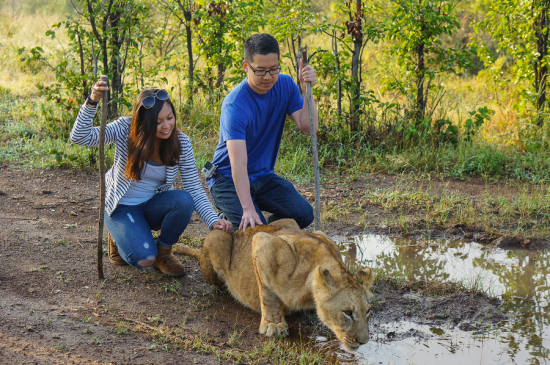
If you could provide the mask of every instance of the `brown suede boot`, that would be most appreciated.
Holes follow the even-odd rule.
[[[109,260],[113,265],[120,266],[124,266],[128,265],[119,254],[118,252],[118,248],[115,243],[111,235],[109,233],[108,236],[108,254]]]
[[[181,262],[172,254],[172,246],[164,246],[157,244],[157,251],[158,251],[156,259],[152,265],[156,267],[161,270],[161,272],[170,276],[183,276],[185,273],[185,269]]]

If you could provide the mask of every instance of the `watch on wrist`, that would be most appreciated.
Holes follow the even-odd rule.
[[[98,104],[98,102],[92,100],[91,98],[91,94],[87,96],[86,103],[91,106],[97,106]]]

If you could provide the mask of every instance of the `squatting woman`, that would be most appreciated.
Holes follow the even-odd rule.
[[[105,225],[112,237],[109,241],[109,261],[116,265],[130,265],[137,268],[156,267],[166,274],[173,276],[184,275],[184,267],[172,253],[172,248],[189,223],[194,209],[209,228],[230,231],[232,226],[228,221],[218,218],[207,197],[198,177],[190,139],[176,127],[176,112],[166,90],[144,89],[134,103],[132,117],[122,117],[108,124],[105,131],[105,144],[115,143],[114,165],[106,174]],[[93,121],[102,92],[108,89],[106,82],[100,81],[94,85],[93,90],[80,110],[70,135],[70,140],[75,144],[94,147],[99,145],[99,127],[93,127]],[[179,171],[184,190],[173,190],[173,184]],[[150,230],[160,230],[160,235],[155,239]]]

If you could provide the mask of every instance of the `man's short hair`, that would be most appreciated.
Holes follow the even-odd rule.
[[[276,53],[280,60],[280,53],[279,46],[278,42],[272,35],[264,33],[258,33],[249,37],[244,43],[244,60],[249,63],[253,62],[253,56],[256,54],[266,55],[272,53]]]

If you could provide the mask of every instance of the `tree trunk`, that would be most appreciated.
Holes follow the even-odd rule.
[[[543,63],[544,58],[548,55],[548,33],[549,21],[548,12],[550,5],[544,5],[538,18],[533,26],[535,31],[538,56],[535,65],[535,88],[537,95],[537,101],[536,105],[537,111],[537,124],[540,128],[544,122],[543,114],[546,106],[547,80],[548,68],[545,62]]]
[[[224,64],[220,63],[217,66],[216,86],[216,89],[220,89],[222,86],[224,78],[226,66]]]
[[[360,55],[363,41],[361,18],[361,0],[357,0],[356,5],[356,14],[355,19],[356,23],[354,44],[354,48],[352,56],[352,91],[350,107],[350,131],[359,131],[360,85],[361,82],[359,72]]]
[[[189,100],[192,105],[193,103],[193,98],[194,86],[193,84],[194,78],[193,74],[194,72],[192,44],[192,33],[190,23],[192,19],[192,14],[190,10],[184,11],[184,16],[186,20],[185,28],[186,30],[186,38],[188,58],[188,78]]]
[[[342,113],[342,108],[341,104],[342,100],[342,81],[340,77],[338,76],[337,83],[337,113],[338,117],[341,117]],[[333,43],[333,53],[335,58],[336,68],[336,73],[339,75],[340,71],[340,63],[338,51],[336,34],[334,32],[333,35],[332,39]]]
[[[82,90],[82,96],[85,100],[89,93],[87,85],[87,81],[85,77],[85,67],[83,49],[81,38],[79,33],[77,34],[78,40],[79,50],[80,64],[81,76],[83,77],[82,84],[83,89]]]
[[[111,51],[109,68],[111,72],[111,100],[114,102],[111,102],[110,117],[114,118],[118,117],[118,104],[117,100],[121,93],[122,85],[121,75],[119,71],[119,65],[120,45],[118,24],[120,17],[120,12],[115,12],[110,18],[110,25],[113,30],[111,37],[110,51]]]
[[[416,107],[416,113],[417,125],[423,119],[426,105],[426,102],[424,96],[425,67],[424,56],[424,44],[422,43],[416,45],[417,60],[416,77],[417,88]]]

